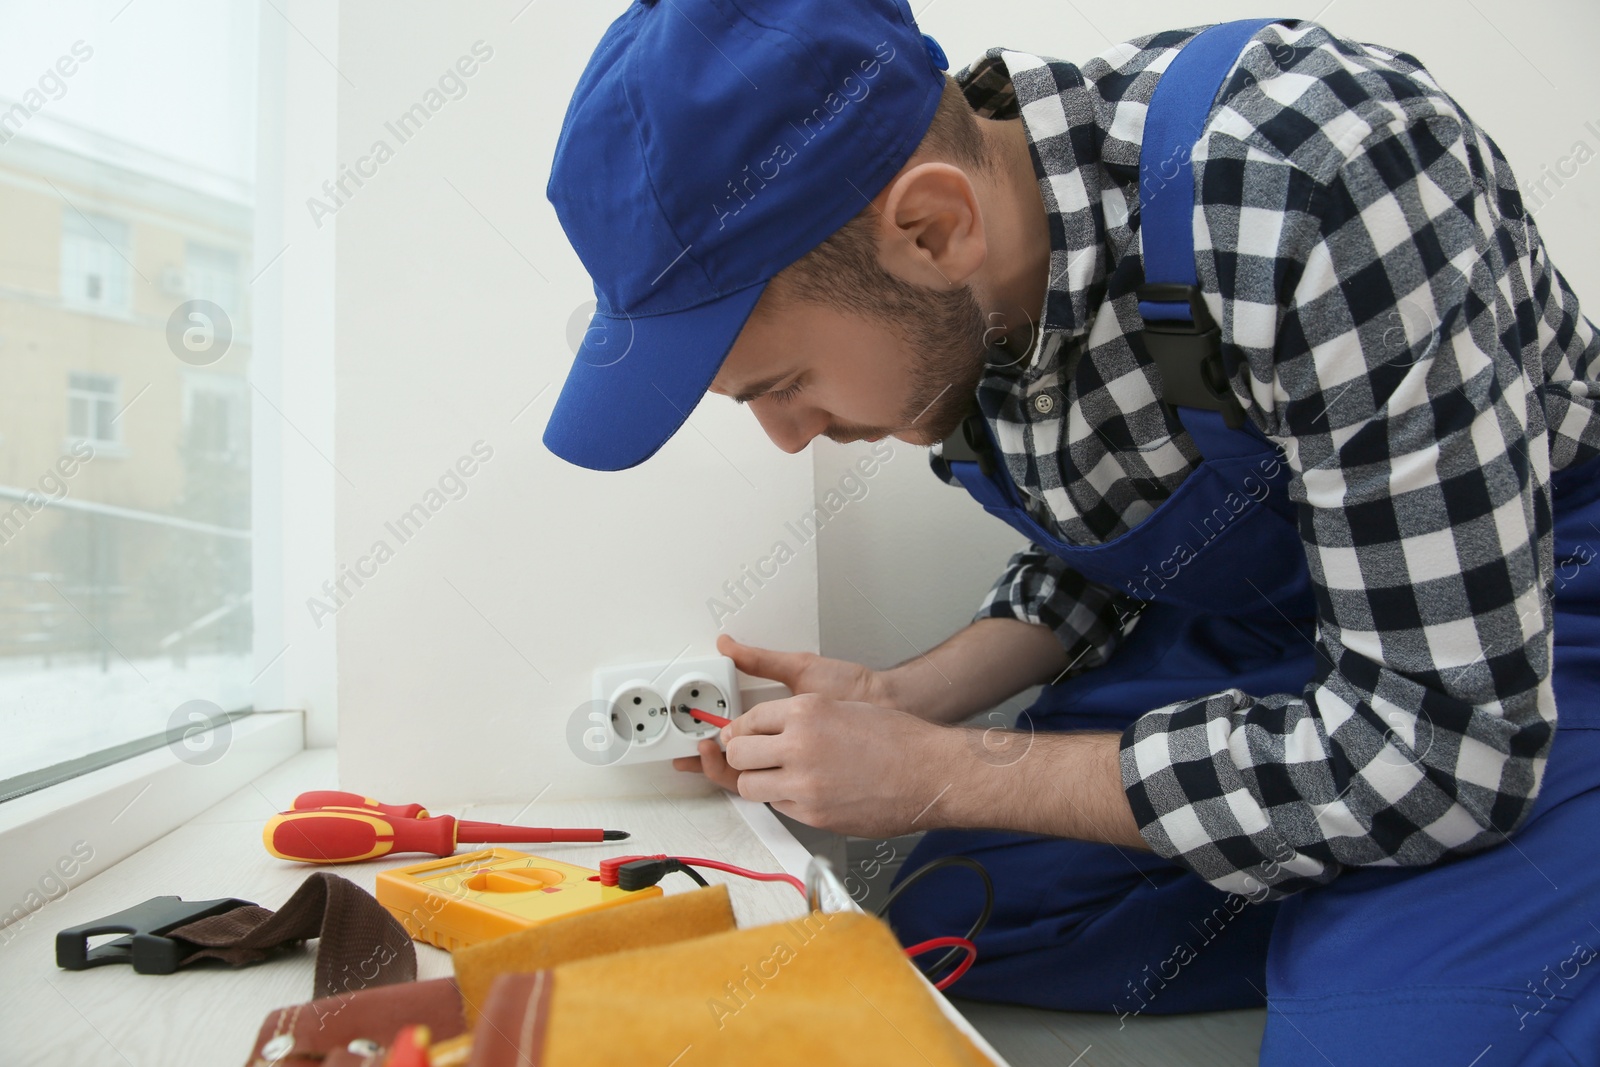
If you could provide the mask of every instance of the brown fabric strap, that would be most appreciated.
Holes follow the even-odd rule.
[[[313,938],[319,938],[315,969],[313,999],[344,994],[371,987],[415,980],[417,972],[415,946],[401,925],[368,892],[346,879],[325,871],[311,874],[277,913],[257,906],[242,907],[173,929],[166,936],[197,946],[195,951],[184,956],[180,965],[211,957],[237,967],[265,960],[273,950]]]

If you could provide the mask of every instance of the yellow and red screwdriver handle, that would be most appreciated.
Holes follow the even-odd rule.
[[[318,790],[303,793],[296,797],[291,806],[291,810],[308,810],[329,807],[368,809],[401,818],[427,818],[429,813],[421,804],[391,805],[382,803],[372,798],[350,792],[334,790]]]
[[[291,810],[298,811],[332,808],[347,810],[365,810],[405,819],[425,819],[430,817],[427,808],[415,803],[402,805],[385,804],[369,797],[350,792],[331,790],[317,790],[303,793],[297,796],[291,805]],[[489,823],[480,823],[469,820],[458,820],[464,842],[477,840],[466,835],[471,827],[500,825]]]
[[[381,857],[394,853],[424,852],[439,856],[452,855],[456,845],[454,820],[396,818],[371,809],[326,807],[285,812],[270,818],[262,834],[267,851],[278,858],[306,863],[346,863]]]

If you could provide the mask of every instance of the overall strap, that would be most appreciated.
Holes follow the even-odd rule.
[[[1140,312],[1145,321],[1144,344],[1161,372],[1164,402],[1180,409],[1189,408],[1220,412],[1229,429],[1244,427],[1244,411],[1230,390],[1220,359],[1220,330],[1203,304],[1194,265],[1193,214],[1195,203],[1191,156],[1224,78],[1256,32],[1278,20],[1256,19],[1219,24],[1206,29],[1185,44],[1159,79],[1147,109],[1140,153],[1140,229],[1145,282],[1138,290]]]
[[[1259,451],[1265,440],[1247,421],[1227,382],[1220,360],[1220,330],[1203,303],[1194,266],[1193,214],[1195,203],[1191,155],[1224,79],[1251,38],[1274,18],[1219,23],[1186,41],[1161,76],[1147,108],[1140,157],[1140,229],[1145,281],[1138,291],[1145,346],[1162,374],[1164,402],[1172,406],[1204,457],[1223,458]],[[942,443],[941,462],[986,509],[1020,508],[1021,501],[999,484],[1008,480],[982,412],[974,412]]]

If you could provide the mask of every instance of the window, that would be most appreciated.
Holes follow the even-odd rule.
[[[62,204],[61,275],[62,301],[72,307],[95,310],[107,314],[126,314],[130,308],[129,264],[130,242],[128,224],[100,215],[86,214],[70,204]]]
[[[47,77],[54,89],[5,129],[0,180],[0,327],[6,371],[0,397],[0,790],[12,793],[191,723],[196,705],[229,714],[253,706],[255,556],[249,383],[257,357],[244,330],[254,292],[248,284],[257,224],[259,9],[254,0],[173,0],[99,12],[79,5],[10,4],[0,49],[19,86]],[[232,329],[214,351],[199,354],[182,343],[187,300],[209,300],[224,308]],[[104,35],[114,13],[116,44]]]
[[[72,372],[69,381],[69,432],[71,440],[112,447],[118,446],[117,421],[119,391],[117,378],[107,375]]]

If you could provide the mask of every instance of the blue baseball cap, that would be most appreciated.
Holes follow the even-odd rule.
[[[597,307],[542,437],[547,448],[569,462],[596,470],[624,470],[648,459],[678,430],[706,392],[770,279],[857,216],[909,159],[929,127],[943,91],[947,61],[938,44],[918,31],[906,0],[638,0],[607,29],[576,87],[557,143],[547,195],[594,284]]]

